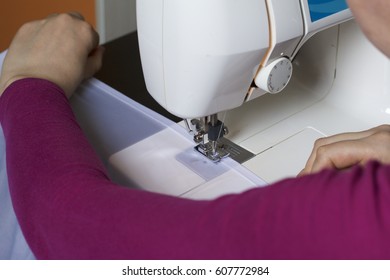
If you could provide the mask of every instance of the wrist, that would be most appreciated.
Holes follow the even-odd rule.
[[[17,87],[23,87],[27,85],[29,87],[34,88],[38,86],[38,87],[51,88],[56,90],[57,92],[61,92],[68,100],[69,98],[63,88],[54,82],[51,81],[47,79],[36,77],[24,76],[20,76],[20,77],[10,80],[10,82],[4,89],[0,95],[0,99],[4,94],[5,96],[8,91],[12,92],[12,88]]]
[[[15,76],[13,77],[8,79],[2,78],[0,80],[0,97],[10,85],[16,81],[21,79],[28,78],[25,76]]]

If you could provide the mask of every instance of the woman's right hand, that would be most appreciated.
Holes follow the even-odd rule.
[[[362,132],[344,133],[319,139],[315,143],[314,147],[304,169],[300,172],[299,176],[305,175],[318,172],[324,169],[346,169],[356,165],[363,165],[369,161],[374,160],[381,162],[385,164],[390,164],[390,125],[382,125]]]

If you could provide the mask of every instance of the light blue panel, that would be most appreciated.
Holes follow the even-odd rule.
[[[346,0],[308,0],[308,4],[310,12],[311,20],[313,22],[324,18],[342,11],[346,9],[348,9],[348,4],[347,6]]]

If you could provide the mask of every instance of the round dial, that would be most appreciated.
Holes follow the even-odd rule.
[[[278,93],[284,89],[287,85],[291,78],[292,74],[293,67],[291,61],[287,58],[283,57],[278,59],[277,59],[272,62],[263,68],[257,75],[255,79],[255,82],[258,87],[270,93]]]

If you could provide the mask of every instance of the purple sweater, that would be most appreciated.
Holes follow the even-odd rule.
[[[15,211],[25,237],[36,257],[42,259],[304,259],[390,259],[390,167],[374,162],[342,172],[326,170],[318,174],[285,180],[268,187],[254,189],[238,195],[228,195],[212,201],[195,201],[121,187],[112,183],[108,178],[103,166],[83,134],[61,89],[48,81],[37,79],[22,79],[7,88],[0,100],[0,119],[6,141],[7,165],[10,189]]]

